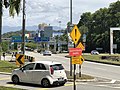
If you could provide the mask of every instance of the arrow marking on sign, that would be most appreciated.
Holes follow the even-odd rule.
[[[21,59],[23,56],[24,55],[20,55],[17,60],[20,64],[24,64],[23,63],[21,60]]]

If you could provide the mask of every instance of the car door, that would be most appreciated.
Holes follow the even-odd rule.
[[[41,82],[42,78],[44,78],[47,74],[48,76],[48,72],[44,64],[40,63],[36,63],[35,68],[33,72],[33,82],[37,84],[39,84]]]
[[[33,63],[31,63],[26,65],[22,68],[22,72],[20,76],[21,76],[21,80],[24,82],[32,83],[30,82],[32,82],[32,78],[34,66],[36,64]]]

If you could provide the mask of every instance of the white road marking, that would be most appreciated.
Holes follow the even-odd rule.
[[[112,80],[109,82],[98,82],[101,83],[112,84],[113,84],[117,81],[116,80]]]
[[[110,84],[111,83],[115,83],[117,81],[115,80],[111,80]]]

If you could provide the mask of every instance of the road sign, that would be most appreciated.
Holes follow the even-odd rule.
[[[78,56],[82,55],[82,49],[80,48],[69,48],[69,55],[72,56]]]
[[[76,24],[70,34],[71,37],[74,43],[75,43],[76,45],[79,40],[81,36],[81,34]]]
[[[36,42],[48,42],[50,40],[49,37],[35,37],[34,40]]]
[[[85,59],[81,56],[74,56],[76,57],[72,57],[72,64],[78,64],[82,65],[82,64],[84,60]]]
[[[22,42],[22,36],[13,36],[11,42]],[[27,37],[25,37],[25,42],[27,42]]]
[[[25,59],[24,55],[20,54],[16,54],[16,65],[21,66],[19,65],[24,65],[24,57]]]
[[[80,42],[76,48],[81,48],[83,51],[85,48],[81,42]]]

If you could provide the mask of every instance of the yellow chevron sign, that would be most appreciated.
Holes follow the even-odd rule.
[[[16,54],[16,65],[21,66],[19,65],[24,65],[24,57],[25,59],[24,55],[20,54]]]
[[[76,57],[72,57],[72,64],[78,64],[82,65],[82,64],[84,60],[85,59],[81,56],[74,56]]]
[[[83,51],[85,48],[81,42],[80,42],[76,48],[81,48]]]

